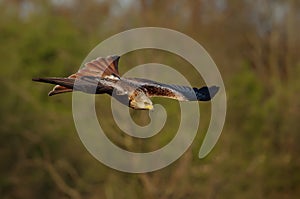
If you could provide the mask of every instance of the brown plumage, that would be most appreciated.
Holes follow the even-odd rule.
[[[58,78],[54,77],[46,78],[33,78],[33,81],[43,82],[57,85],[47,94],[50,96],[67,92],[78,91],[93,94],[108,94],[114,97],[122,103],[134,109],[153,109],[152,101],[148,98],[155,97],[165,97],[175,99],[181,101],[209,101],[217,93],[219,89],[217,86],[197,88],[191,88],[191,87],[160,83],[155,81],[138,78],[124,78],[119,76],[118,67],[119,56],[109,56],[105,58],[101,57],[86,63],[82,69],[66,78]]]

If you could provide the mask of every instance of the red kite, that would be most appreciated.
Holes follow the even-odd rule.
[[[66,78],[58,78],[54,77],[44,78],[33,78],[32,81],[44,82],[57,85],[47,94],[50,96],[66,92],[79,91],[92,94],[103,94],[105,93],[111,95],[124,104],[134,109],[153,109],[152,101],[149,99],[152,97],[163,97],[175,99],[181,101],[209,101],[215,96],[219,89],[220,88],[216,86],[197,88],[193,88],[186,86],[160,83],[152,80],[137,78],[127,78],[119,76],[118,67],[119,56],[109,56],[105,58],[100,57],[96,59],[86,63],[82,69]]]

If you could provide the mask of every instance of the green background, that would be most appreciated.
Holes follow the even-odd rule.
[[[1,88],[0,111],[0,198],[181,198],[300,198],[300,144],[300,119],[300,56],[300,2],[295,0],[276,1],[266,0],[255,1],[239,0],[202,0],[196,1],[166,0],[162,1],[148,0],[92,0],[88,1],[70,0],[61,1],[29,0],[0,0],[0,82]],[[73,122],[71,105],[72,95],[68,94],[51,97],[46,96],[52,86],[32,82],[31,77],[48,76],[67,76],[77,71],[86,55],[100,42],[113,35],[125,30],[145,26],[156,26],[170,28],[187,34],[205,47],[217,64],[222,75],[226,88],[228,107],[226,123],[219,141],[211,153],[205,159],[198,159],[198,151],[209,123],[210,113],[210,103],[198,103],[201,110],[201,122],[198,134],[189,150],[178,160],[168,167],[158,171],[144,174],[129,174],[116,171],[105,166],[93,158],[81,143]],[[112,119],[106,119],[103,125],[108,137],[120,146],[130,151],[143,152],[155,150],[167,144],[175,135],[180,117],[178,103],[167,99],[154,99],[154,102],[164,104],[168,113],[168,120],[162,132],[147,140],[138,139],[127,136],[117,127]],[[203,81],[190,64],[182,59],[169,53],[156,50],[141,50],[126,54],[120,61],[120,73],[122,74],[136,65],[153,62],[169,65],[181,72],[193,85],[199,87],[203,85]],[[98,117],[111,118],[110,99],[107,95],[96,96]],[[148,111],[131,111],[132,118],[139,124],[144,125],[149,122]]]

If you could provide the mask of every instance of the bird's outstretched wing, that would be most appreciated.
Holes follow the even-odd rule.
[[[73,74],[66,78],[33,78],[34,81],[44,82],[57,85],[49,92],[49,96],[61,93],[70,92],[74,90],[77,90],[89,93],[95,93],[95,85],[97,94],[106,93],[111,95],[114,89],[121,91],[136,101],[142,100],[137,98],[136,93],[142,92],[145,96],[143,100],[147,102],[146,98],[151,97],[165,97],[175,99],[181,101],[209,101],[215,96],[219,89],[219,87],[215,86],[198,88],[194,88],[186,86],[182,86],[170,84],[165,84],[150,80],[137,78],[122,78],[119,76],[118,67],[119,56],[109,56],[105,58],[101,57],[84,64],[84,65],[78,72]],[[140,92],[133,92],[137,90]],[[74,84],[76,79],[76,85]]]
[[[119,58],[121,57],[117,56],[109,56],[105,58],[102,57],[98,57],[98,58],[84,64],[84,67],[80,69],[77,73],[71,75],[69,78],[75,78],[84,76],[103,77],[107,77],[112,75],[119,78],[118,66]]]
[[[145,79],[135,78],[129,78],[131,82],[132,81],[136,82],[136,84],[138,84],[140,88],[144,90],[144,91],[148,97],[164,97],[174,99],[181,101],[209,101],[215,96],[219,89],[219,87],[215,86],[213,86],[209,87],[205,86],[201,88],[194,88],[186,86],[177,85],[160,83],[155,81]]]
[[[119,76],[118,68],[119,56],[110,56],[103,58],[104,57],[99,57],[96,59],[86,63],[78,72],[71,75],[67,78],[62,79],[61,81],[71,82],[67,79],[71,79],[75,80],[75,79],[87,76],[94,77],[101,77],[103,78],[108,77],[117,79],[121,78]],[[73,88],[62,86],[65,84],[59,84],[61,85],[56,85],[49,93],[48,95],[50,96],[61,93],[67,92],[71,92]],[[107,89],[103,89],[104,93]],[[50,82],[48,81],[48,83],[52,83]]]

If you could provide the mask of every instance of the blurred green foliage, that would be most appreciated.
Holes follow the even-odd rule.
[[[1,82],[0,171],[0,198],[176,198],[300,198],[299,120],[300,116],[300,59],[298,55],[300,48],[300,37],[299,2],[291,0],[283,1],[263,0],[259,3],[250,1],[203,0],[173,1],[169,0],[161,1],[146,0],[130,1],[115,0],[111,1],[77,1],[53,1],[21,0],[1,0],[0,5],[0,36]],[[210,104],[200,104],[202,118],[198,134],[191,148],[178,160],[168,167],[156,172],[141,174],[127,174],[113,170],[101,164],[90,155],[81,142],[75,130],[72,115],[71,94],[48,98],[47,94],[51,86],[33,83],[30,78],[41,76],[65,76],[75,72],[89,51],[101,41],[114,34],[124,30],[143,26],[160,26],[178,30],[192,37],[204,46],[216,61],[225,82],[228,99],[228,110],[226,124],[222,134],[214,150],[204,159],[198,160],[197,154],[210,118]],[[180,59],[155,50],[130,53],[122,58],[120,70],[122,74],[135,65],[150,62],[157,62],[173,66],[187,77],[196,86],[202,86],[202,78],[194,74],[192,66],[188,72],[185,67],[187,63]],[[108,136],[120,146],[133,151],[145,151],[159,148],[172,139],[178,126],[167,122],[165,129],[168,134],[158,134],[147,142],[124,135],[113,121],[104,124],[104,128],[111,130]],[[109,110],[110,97],[102,96],[97,99],[97,109],[99,117],[112,115]],[[171,121],[179,121],[177,104],[155,99],[166,106]],[[146,111],[136,112],[132,111],[131,115],[138,124],[147,124],[149,119]]]

